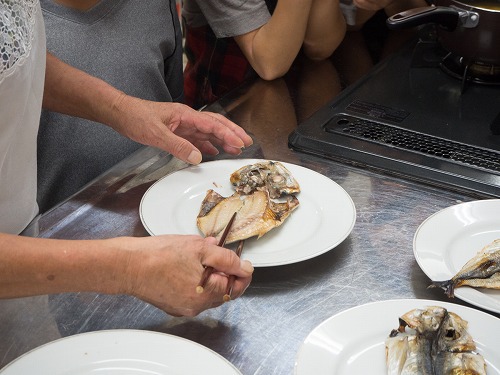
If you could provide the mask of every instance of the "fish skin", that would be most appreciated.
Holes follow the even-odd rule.
[[[296,194],[300,192],[300,186],[291,173],[282,163],[275,161],[265,161],[244,166],[232,173],[230,177],[230,182],[235,188],[237,192],[244,194],[249,194],[256,190],[268,190],[271,199],[279,198],[284,195]]]
[[[404,367],[407,362],[408,353],[410,349],[408,339],[409,341],[409,335],[400,336],[390,337],[386,340],[386,355],[387,371],[387,375],[400,375]]]
[[[281,225],[290,214],[294,210],[299,206],[299,201],[295,196],[291,196],[284,202],[275,202],[270,199],[267,191],[256,191],[251,194],[246,194],[234,193],[232,196],[225,198],[210,189],[201,205],[200,212],[197,218],[197,225],[201,232],[206,236],[213,236],[219,238],[234,212],[238,212],[225,242],[228,244],[255,236],[259,238],[272,229]],[[210,209],[206,209],[205,205],[209,205]]]
[[[456,284],[455,289],[456,287],[465,286],[469,286],[479,288],[500,289],[500,272],[497,272],[488,278],[482,279],[468,279],[462,280]]]
[[[443,289],[449,298],[453,298],[455,288],[465,285],[487,288],[500,289],[500,276],[496,274],[500,273],[500,239],[497,239],[486,246],[482,249],[462,267],[460,271],[449,280],[439,281],[433,281],[429,288],[438,287]],[[483,280],[482,282],[478,280]]]
[[[468,331],[468,322],[453,312],[448,312],[448,317],[442,325],[436,345],[436,352],[434,356],[434,370],[436,375],[476,375],[485,374],[486,365],[482,356],[475,352],[477,348],[475,343]]]
[[[211,189],[209,190],[208,190],[206,195],[203,201],[202,202],[200,211],[198,217],[202,217],[206,215],[218,204],[223,200],[225,199],[223,196],[216,192],[212,189]]]
[[[416,331],[415,353],[417,366],[419,375],[434,375],[434,370],[433,357],[436,350],[436,345],[440,330],[448,315],[447,310],[438,306],[432,306],[425,309],[415,309],[401,316],[401,320],[405,322],[408,326]]]
[[[481,375],[485,374],[486,364],[483,357],[477,353],[469,352],[459,353],[443,352],[442,351],[436,361],[443,364],[440,371],[435,373],[438,375]]]
[[[418,340],[416,335],[409,335],[408,338],[408,349],[407,358],[405,362],[403,363],[403,367],[401,371],[401,375],[414,375],[416,374],[421,375],[428,374],[424,371],[428,366],[425,365],[426,357],[422,358],[419,354],[422,350],[422,343]]]
[[[415,334],[411,334],[404,332],[405,335],[401,337],[401,333],[397,336],[387,338],[385,343],[386,349],[386,353],[387,375],[433,375],[432,363],[430,355],[424,355],[425,346],[427,342]]]
[[[455,313],[448,311],[448,316],[443,322],[437,342],[437,352],[471,352],[476,350],[476,346],[472,337],[468,332],[468,322]]]
[[[423,309],[414,309],[399,317],[400,325],[397,330],[393,330],[386,341],[387,375],[486,375],[486,365],[483,357],[475,352],[476,348],[475,342],[467,330],[468,323],[456,314],[438,306],[430,306]],[[411,332],[404,331],[406,327],[411,328]]]
[[[241,202],[238,194],[233,194],[233,196],[226,198],[213,190],[209,190],[201,204],[200,211],[197,218],[197,223],[198,227],[205,236],[211,236],[215,237],[220,236],[229,222],[233,214],[241,208]]]

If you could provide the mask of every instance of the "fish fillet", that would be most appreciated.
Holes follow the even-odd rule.
[[[294,196],[289,196],[285,202],[276,202],[271,200],[267,191],[263,191],[257,190],[250,194],[241,194],[237,192],[229,197],[224,197],[213,190],[209,190],[202,203],[199,214],[197,218],[197,225],[201,232],[206,236],[213,236],[219,238],[233,214],[237,212],[235,220],[226,240],[226,244],[256,236],[259,238],[271,230],[281,225],[291,213],[299,204],[299,200]]]

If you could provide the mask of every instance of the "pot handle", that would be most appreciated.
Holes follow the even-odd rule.
[[[428,23],[437,23],[448,31],[452,31],[456,29],[459,19],[459,12],[453,8],[440,6],[427,6],[423,7],[415,8],[395,14],[387,19],[386,23],[389,29],[395,30],[422,25]]]

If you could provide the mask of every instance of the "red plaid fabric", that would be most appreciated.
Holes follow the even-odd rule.
[[[231,89],[242,83],[246,79],[255,73],[233,38],[217,38],[209,26],[194,28],[186,26],[185,53],[188,60],[184,72],[184,87],[185,103],[192,107],[197,109],[206,104],[214,102]]]

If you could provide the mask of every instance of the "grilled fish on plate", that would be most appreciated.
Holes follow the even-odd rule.
[[[500,239],[497,239],[483,248],[472,258],[466,263],[458,273],[449,280],[441,281],[434,281],[430,287],[439,287],[444,289],[448,297],[454,297],[454,289],[463,285],[474,287],[496,289],[500,289]]]
[[[226,244],[256,236],[259,238],[272,229],[281,225],[294,209],[298,208],[299,202],[295,196],[290,196],[283,202],[276,202],[271,200],[267,191],[256,190],[250,194],[242,194],[237,192],[227,198],[222,196],[213,190],[209,190],[202,203],[201,207],[197,220],[198,229],[206,236],[213,236],[219,238],[234,213],[237,212],[234,222],[226,240]]]
[[[282,197],[280,196],[284,195],[296,194],[300,192],[300,187],[298,183],[287,168],[282,163],[275,161],[265,161],[249,165],[244,166],[231,174],[230,181],[237,191],[244,194],[249,194],[256,190],[267,190],[271,199]]]
[[[293,176],[280,162],[270,161],[264,161],[253,164],[246,165],[233,172],[229,177],[231,183],[235,188],[236,192],[227,198],[212,190],[208,191],[202,203],[197,219],[197,226],[204,235],[219,237],[235,212],[237,213],[234,223],[226,241],[228,244],[239,240],[243,240],[255,236],[260,237],[272,229],[280,226],[299,205],[299,200],[292,194],[300,192],[300,186]]]
[[[388,375],[486,375],[486,364],[483,357],[476,352],[475,342],[467,330],[468,323],[456,314],[438,306],[430,306],[425,308],[411,310],[399,318],[399,327],[391,332],[386,341],[386,359]]]

